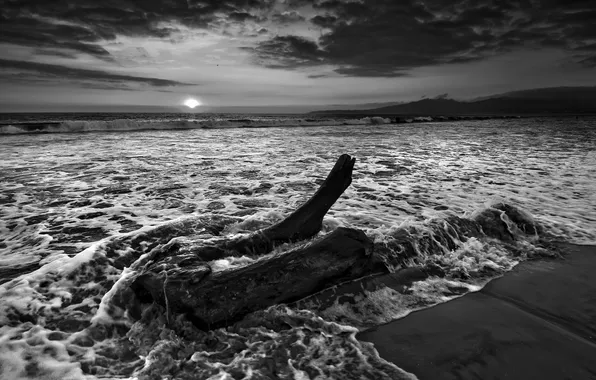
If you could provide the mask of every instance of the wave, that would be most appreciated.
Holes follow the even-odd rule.
[[[131,289],[131,283],[159,253],[184,240],[195,243],[200,232],[202,241],[219,238],[224,231],[233,231],[244,223],[242,218],[221,216],[189,217],[99,241],[73,258],[64,257],[0,286],[0,375],[21,375],[26,371],[30,378],[54,378],[93,379],[97,377],[122,377],[157,378],[167,374],[171,378],[228,378],[241,376],[311,378],[321,374],[334,378],[369,376],[380,379],[416,379],[413,375],[380,358],[371,344],[358,341],[355,334],[363,328],[400,318],[415,310],[427,307],[479,289],[489,280],[507,271],[533,252],[544,253],[543,242],[549,239],[549,231],[537,224],[529,214],[505,204],[498,204],[479,211],[468,219],[454,217],[439,219],[416,225],[406,224],[372,234],[378,256],[391,270],[390,276],[410,269],[412,278],[405,292],[396,291],[395,283],[386,286],[359,281],[355,291],[334,286],[331,302],[325,302],[325,295],[316,294],[295,304],[273,306],[250,314],[233,326],[209,331],[198,330],[184,315],[173,313],[157,304],[142,304]],[[250,265],[254,260],[248,258],[227,263],[225,267]],[[13,363],[13,367],[1,366],[7,360]],[[348,293],[353,293],[351,300],[345,300]],[[223,265],[212,261],[208,265]]]
[[[295,127],[350,125],[371,125],[388,124],[392,122],[390,118],[370,117],[347,119],[318,118],[314,119],[287,118],[272,118],[213,119],[167,120],[132,120],[128,119],[87,121],[80,120],[52,122],[31,122],[0,125],[0,135],[50,133],[72,133],[95,132],[119,132],[153,130],[182,130],[205,129],[246,128]]]

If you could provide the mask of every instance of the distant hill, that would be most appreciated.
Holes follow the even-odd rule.
[[[202,112],[225,113],[258,114],[300,114],[308,112],[317,112],[322,110],[331,112],[339,110],[341,113],[343,109],[349,108],[356,111],[359,111],[402,104],[404,102],[386,102],[382,103],[374,103],[352,104],[348,105],[344,104],[310,105],[292,105],[260,106],[221,106],[201,107]]]
[[[459,101],[445,98],[425,99],[403,104],[370,109],[365,111],[361,110],[329,110],[312,112],[319,114],[360,114],[393,115],[429,116],[448,115],[527,115],[570,114],[596,114],[596,87],[558,87],[552,88],[532,89],[505,93],[468,101]]]

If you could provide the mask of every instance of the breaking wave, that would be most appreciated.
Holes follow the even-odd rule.
[[[391,119],[379,117],[369,117],[354,119],[342,119],[320,118],[315,119],[301,118],[286,118],[254,118],[232,119],[198,119],[158,120],[138,120],[130,119],[108,120],[85,120],[42,122],[31,122],[0,125],[0,135],[5,134],[58,133],[105,132],[118,132],[152,130],[181,130],[204,129],[247,128],[328,126],[343,125],[375,125],[391,123]]]
[[[329,378],[397,379],[414,377],[380,358],[372,345],[355,340],[357,332],[479,289],[529,256],[554,254],[549,242],[558,239],[585,245],[596,242],[594,219],[594,125],[584,121],[527,119],[513,122],[503,121],[378,126],[374,128],[333,127],[208,130],[136,133],[125,136],[119,133],[39,135],[4,136],[0,141],[3,166],[0,188],[0,379],[78,379],[117,378],[140,379]],[[335,286],[294,303],[275,306],[250,314],[233,326],[210,331],[199,330],[186,318],[159,304],[146,304],[137,299],[129,285],[168,244],[200,244],[254,231],[275,223],[305,201],[323,180],[332,160],[343,152],[353,152],[358,159],[351,186],[325,217],[319,239],[339,227],[360,228],[374,243],[374,252],[389,271]],[[252,265],[254,257],[235,257],[207,263],[214,272]],[[244,119],[220,118],[230,123],[260,125],[252,115]],[[283,245],[278,250],[290,250],[296,245]],[[50,119],[56,126],[64,122]]]
[[[33,272],[22,276],[0,286],[0,358],[2,378],[43,378],[90,379],[105,377],[159,379],[165,376],[178,379],[204,378],[225,379],[252,377],[263,378],[289,377],[299,379],[314,378],[415,379],[413,375],[380,358],[371,344],[355,340],[356,332],[404,316],[414,310],[431,306],[479,289],[491,279],[509,270],[520,261],[532,255],[552,254],[542,237],[550,235],[529,214],[507,205],[499,204],[479,211],[470,219],[454,217],[367,231],[375,240],[375,253],[390,269],[391,273],[340,285],[289,305],[278,305],[250,314],[232,326],[210,331],[199,330],[183,314],[176,314],[157,304],[142,304],[129,287],[155,255],[174,241],[182,239],[196,243],[231,234],[247,233],[245,219],[224,216],[189,217],[101,240],[73,257],[56,258]],[[208,263],[214,267],[224,265],[225,269],[250,265],[254,259],[244,258],[234,261]]]

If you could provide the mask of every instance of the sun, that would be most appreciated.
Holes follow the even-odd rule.
[[[184,101],[184,105],[192,109],[193,109],[196,107],[201,105],[201,103],[197,100],[193,98],[189,98]]]

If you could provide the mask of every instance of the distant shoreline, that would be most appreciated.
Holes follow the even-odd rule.
[[[491,120],[498,119],[517,119],[534,117],[535,116],[509,115],[450,115],[446,116],[442,115],[435,116],[417,115],[393,115],[371,114],[364,114],[360,115],[350,115],[355,118],[374,117],[386,118],[391,120],[390,124],[404,124],[415,123],[438,122],[461,121]],[[327,116],[340,117],[340,114],[336,115],[324,115]],[[345,118],[347,115],[343,115]]]
[[[572,112],[566,113],[562,112],[544,113],[504,113],[500,114],[496,113],[487,113],[481,114],[461,112],[463,113],[435,113],[431,112],[425,113],[390,113],[376,112],[374,109],[367,113],[366,110],[357,110],[335,111],[332,110],[328,111],[315,111],[307,113],[304,115],[317,116],[342,117],[374,117],[372,116],[387,117],[409,118],[418,117],[431,117],[436,118],[444,117],[448,118],[452,117],[459,118],[482,118],[487,119],[510,118],[552,117],[592,117],[596,116],[596,111],[592,112]]]

